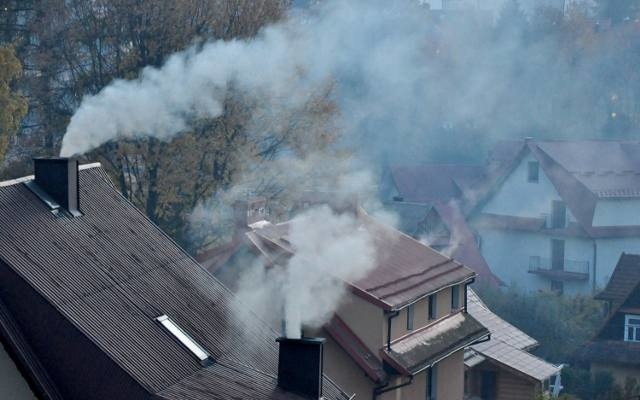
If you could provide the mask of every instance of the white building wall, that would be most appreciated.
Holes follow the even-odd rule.
[[[595,226],[615,226],[636,225],[640,225],[640,199],[608,199],[606,200],[599,200],[596,205],[592,225]]]
[[[555,188],[539,167],[539,182],[528,182],[528,162],[537,160],[531,154],[527,154],[523,159],[519,166],[512,172],[495,195],[491,198],[483,208],[482,212],[503,215],[538,218],[543,214],[547,216],[551,214],[552,201],[557,200],[562,200]],[[568,208],[567,211],[568,221],[576,221]]]
[[[551,279],[534,273],[529,273],[529,262],[530,256],[539,256],[547,259],[551,258],[551,241],[554,237],[539,233],[486,229],[479,229],[478,233],[482,236],[481,251],[483,256],[494,273],[507,285],[513,285],[525,291],[549,290],[551,286]],[[565,240],[565,258],[570,260],[585,261],[589,263],[589,279],[584,281],[564,281],[564,293],[571,295],[579,293],[591,293],[592,283],[592,268],[593,248],[591,239],[556,237]]]

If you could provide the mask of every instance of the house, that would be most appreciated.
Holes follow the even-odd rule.
[[[159,399],[171,400],[226,399],[344,399],[348,398],[334,383],[322,375],[322,339],[282,339],[256,316],[233,301],[233,295],[118,192],[99,164],[78,166],[76,161],[67,159],[36,159],[34,176],[0,183],[0,340],[23,377],[39,399]],[[301,389],[296,382],[305,382],[307,387]]]
[[[526,290],[554,290],[571,294],[591,293],[606,284],[621,252],[640,252],[640,150],[640,142],[622,141],[540,141],[526,139],[500,144],[498,153],[511,152],[511,156],[501,157],[500,175],[494,175],[476,195],[471,209],[467,213],[467,222],[478,235],[481,253],[493,272],[506,284],[515,284]]]
[[[334,211],[354,213],[360,229],[367,230],[374,243],[376,263],[363,279],[345,283],[348,290],[340,306],[329,323],[322,328],[328,338],[325,347],[325,372],[341,387],[360,398],[397,399],[462,399],[464,390],[464,349],[475,342],[485,340],[490,333],[466,311],[466,288],[475,279],[475,273],[467,267],[408,236],[377,221],[355,204],[333,204]],[[244,255],[257,251],[265,266],[286,265],[288,258],[296,251],[288,245],[291,221],[274,224],[266,220],[252,225],[246,234],[247,245],[254,250],[245,250]],[[215,274],[230,279],[232,270],[240,274],[242,267],[228,262],[221,266],[211,266]],[[299,207],[312,206],[313,200],[307,199]]]
[[[476,192],[476,187],[488,180],[489,172],[481,165],[422,164],[415,166],[392,166],[387,169],[381,183],[380,196],[384,205],[399,217],[400,230],[435,249],[453,257],[476,272],[479,282],[495,286],[502,284],[499,278],[494,274],[479,250],[479,237],[468,224],[464,213],[466,208],[471,202],[470,195]]]
[[[624,388],[627,379],[632,378],[640,383],[640,255],[623,253],[620,258],[606,287],[594,297],[607,302],[608,308],[608,315],[602,327],[592,340],[583,347],[579,353],[580,357],[589,364],[592,373],[603,371],[611,373],[617,384]]]
[[[465,394],[468,399],[502,400],[515,399],[535,399],[539,394],[546,392],[556,398],[562,388],[560,375],[561,367],[549,363],[529,353],[538,345],[537,341],[493,313],[473,290],[468,288],[468,312],[491,331],[490,340],[467,347],[465,354],[466,377]]]

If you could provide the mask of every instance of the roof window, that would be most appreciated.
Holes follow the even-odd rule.
[[[159,323],[185,347],[194,355],[195,355],[203,366],[207,366],[213,363],[213,360],[210,354],[205,350],[192,338],[188,334],[166,315],[162,315],[154,319]]]

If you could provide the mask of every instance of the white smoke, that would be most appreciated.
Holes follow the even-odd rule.
[[[330,319],[342,300],[346,289],[345,282],[352,282],[365,276],[375,265],[375,249],[369,232],[362,227],[354,214],[348,213],[336,214],[327,206],[320,206],[306,211],[291,221],[288,239],[295,252],[285,265],[266,268],[256,265],[243,276],[237,291],[239,301],[276,324],[282,310],[284,314],[287,337],[295,338],[300,337],[302,326],[311,327],[320,327]]]

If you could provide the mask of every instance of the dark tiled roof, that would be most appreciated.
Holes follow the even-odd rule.
[[[347,282],[358,295],[387,310],[398,309],[426,295],[446,287],[472,279],[476,275],[471,269],[436,251],[397,230],[376,221],[360,209],[358,213],[358,220],[371,236],[376,253],[376,265],[365,277],[354,282]],[[252,232],[255,237],[262,239],[261,248],[273,243],[288,252],[294,250],[290,248],[288,238],[289,222],[257,228]],[[265,254],[269,259],[273,258],[273,252],[267,250]]]
[[[363,370],[367,376],[375,382],[381,382],[385,380],[387,375],[384,370],[382,362],[377,355],[373,354],[367,347],[344,322],[335,314],[331,321],[325,325],[325,329],[330,335],[342,348]]]
[[[215,371],[241,364],[245,366],[245,374],[235,374],[233,379],[220,378],[219,385],[237,389],[240,399],[284,399],[276,390],[277,348],[274,333],[255,317],[240,320],[235,317],[247,312],[234,302],[231,293],[201,267],[115,189],[101,167],[85,168],[80,172],[81,208],[84,215],[78,218],[56,217],[25,185],[17,183],[0,185],[0,259],[8,265],[128,374],[150,392],[155,393],[189,382],[194,382],[208,373],[191,354],[180,346],[153,318],[166,313],[216,359]],[[202,386],[201,392],[213,398],[218,394],[214,378],[223,376],[211,372],[210,381],[197,383]],[[256,381],[248,379],[261,371],[263,379]],[[172,398],[190,399],[185,391],[185,396]]]
[[[640,366],[640,343],[629,342],[613,340],[596,340],[589,343],[579,350],[577,354],[581,359],[592,362],[612,362],[618,364],[626,364],[636,366]]]
[[[482,166],[464,165],[429,164],[414,166],[395,166],[391,168],[391,175],[398,191],[403,198],[403,200],[408,202],[431,203],[435,201],[445,201],[459,196],[463,190],[482,177],[484,172]]]
[[[640,284],[640,255],[628,254],[623,253],[621,256],[605,289],[595,296],[596,299],[603,300],[612,301],[617,304],[622,304],[636,287]]]
[[[461,350],[479,340],[486,337],[490,332],[470,315],[463,312],[459,312],[441,319],[432,324],[411,333],[392,342],[390,351],[386,347],[381,351],[384,358],[395,367],[408,374],[416,374],[454,352]]]

